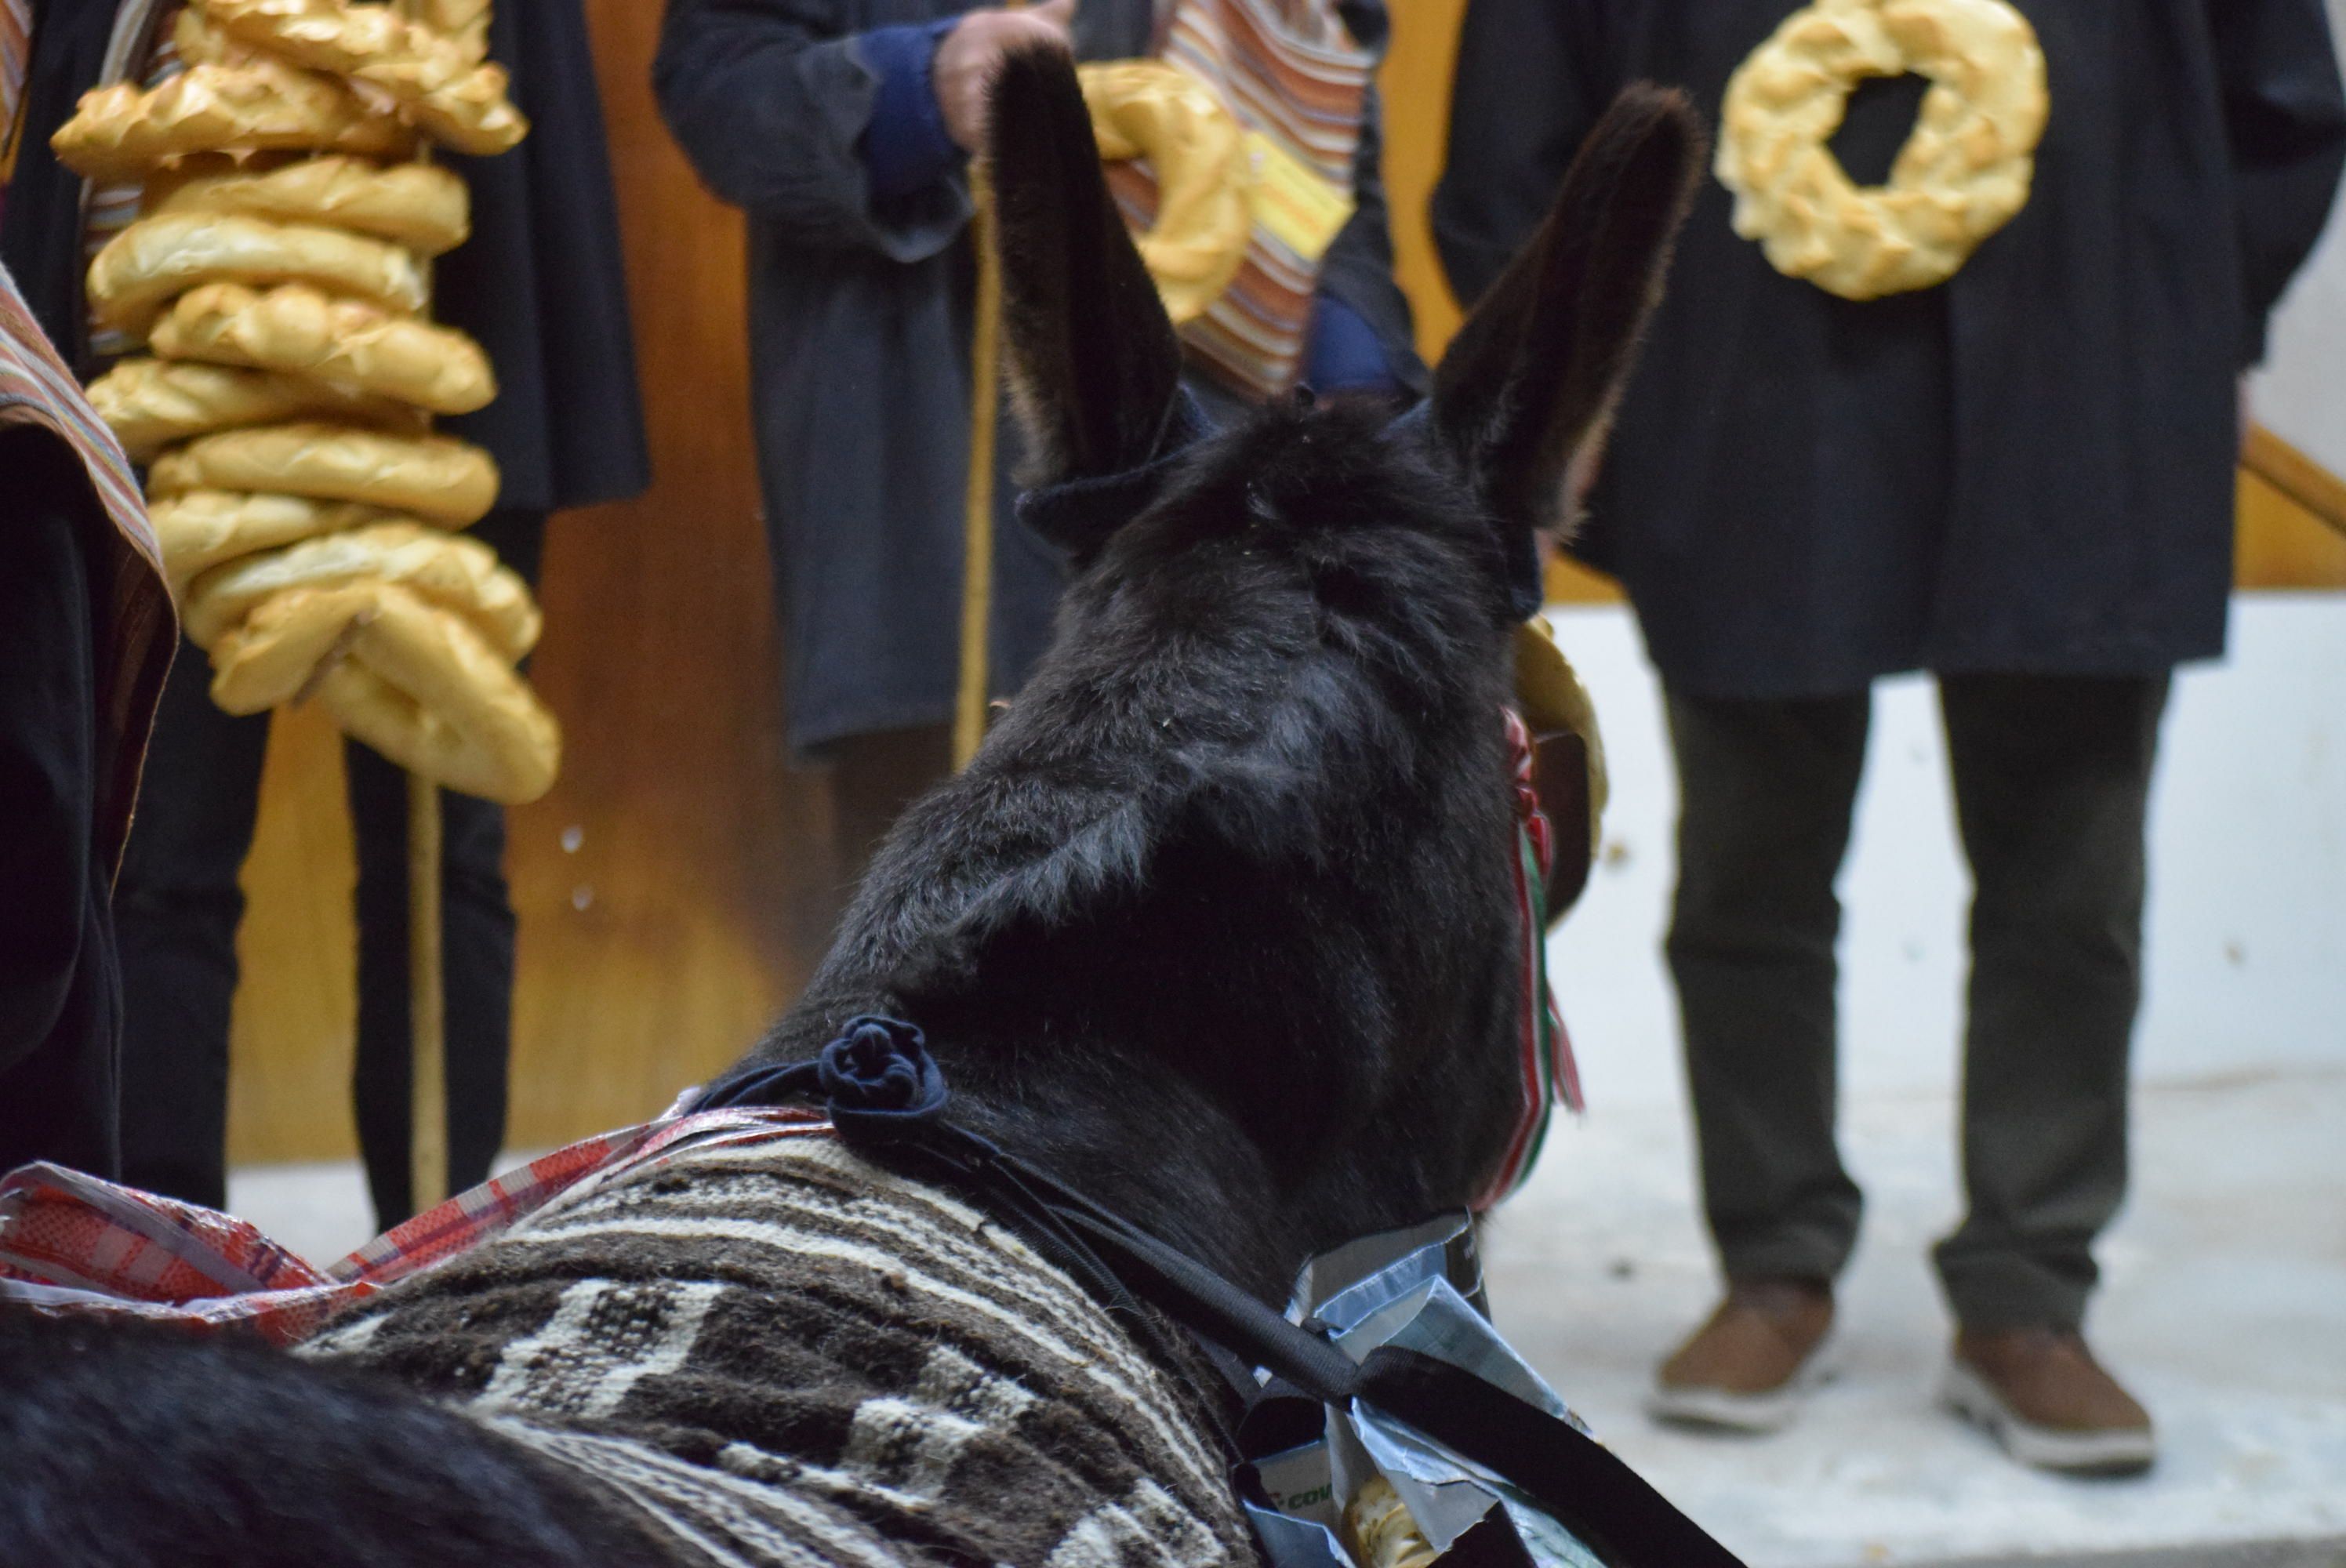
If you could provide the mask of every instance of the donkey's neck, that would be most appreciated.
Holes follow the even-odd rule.
[[[996,1021],[969,1018],[952,1008],[925,1007],[879,989],[827,990],[807,996],[777,1028],[758,1054],[770,1061],[811,1059],[850,1017],[868,1012],[921,1025],[952,1093],[948,1117],[1191,1256],[1273,1305],[1280,1304],[1301,1264],[1331,1236],[1348,1235],[1355,1216],[1281,1208],[1265,1200],[1280,1185],[1257,1132],[1195,1084],[1144,1054],[1103,1042],[1006,1037]]]

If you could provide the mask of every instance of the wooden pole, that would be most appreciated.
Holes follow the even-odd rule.
[[[408,774],[408,885],[411,1009],[410,1207],[417,1214],[429,1209],[447,1197],[448,1141],[444,1042],[445,1008],[442,917],[443,844],[440,791],[431,779]]]
[[[999,259],[995,249],[990,186],[982,165],[972,168],[973,215],[970,229],[977,257],[973,342],[970,443],[965,497],[965,538],[959,687],[953,741],[954,767],[965,767],[984,738],[989,709],[988,647],[993,593],[994,459],[999,393],[999,347],[1002,291]]]

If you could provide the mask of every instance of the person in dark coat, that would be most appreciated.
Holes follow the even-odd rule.
[[[493,9],[489,56],[512,72],[512,97],[534,125],[518,148],[495,158],[446,158],[472,188],[473,237],[434,264],[434,316],[482,342],[500,380],[496,401],[441,428],[486,447],[503,473],[497,509],[469,531],[535,584],[547,513],[637,494],[649,477],[602,117],[580,0],[506,0]],[[228,1047],[242,863],[251,842],[269,719],[226,716],[209,702],[208,659],[189,647],[165,690],[150,757],[147,797],[117,891],[125,998],[124,1172],[132,1184],[215,1207],[224,1200]],[[96,372],[83,301],[83,181],[49,155],[48,138],[100,76],[110,46],[127,57],[150,56],[175,7],[145,0],[85,6],[47,0],[36,8],[20,154],[0,229],[0,255],[23,276],[33,309],[86,376]],[[442,790],[450,1191],[484,1180],[503,1137],[515,926],[503,875],[504,812],[489,802]],[[400,769],[354,741],[344,753],[358,855],[359,1010],[354,1099],[371,1194],[384,1227],[410,1214],[406,788]]]
[[[711,190],[749,214],[753,411],[784,646],[789,735],[794,751],[834,762],[842,857],[858,860],[907,799],[944,771],[957,683],[968,451],[973,280],[967,149],[977,141],[983,84],[1003,49],[1024,39],[1069,39],[1080,59],[1147,56],[1157,20],[1149,0],[1085,0],[1007,13],[954,0],[912,0],[879,12],[842,0],[669,0],[654,79],[667,123]],[[1359,156],[1354,212],[1324,259],[1304,375],[1321,390],[1414,390],[1423,384],[1406,305],[1395,283],[1372,102]],[[1012,452],[996,460],[997,497],[989,674],[997,696],[1014,691],[1048,640],[1061,567],[1046,545],[1010,519]],[[1357,42],[1376,48],[1386,34],[1382,0],[1355,0],[1341,13]]]
[[[5,269],[0,269],[0,1174],[40,1159],[109,1177],[118,1173],[118,1065],[121,1013],[111,895],[151,723],[178,636],[155,541],[128,463],[26,311]]]
[[[2078,1332],[2096,1272],[2090,1247],[2126,1186],[2127,1055],[2139,993],[2145,800],[2171,668],[2222,652],[2230,577],[2238,377],[2260,357],[2269,313],[2321,229],[2346,150],[2346,107],[2320,0],[2018,0],[2048,59],[2050,114],[2027,206],[1943,287],[1856,303],[1782,274],[1731,229],[1729,193],[1706,182],[1576,549],[1623,580],[1665,687],[1682,789],[1679,887],[1668,951],[1680,999],[1708,1217],[1729,1285],[1726,1303],[1659,1373],[1658,1414],[1740,1428],[1780,1425],[1832,1316],[1830,1288],[1855,1238],[1860,1196],[1834,1149],[1836,875],[1846,844],[1876,677],[1923,668],[1938,676],[1963,840],[1975,877],[1963,1140],[1970,1212],[1936,1258],[1960,1329],[1944,1393],[2025,1459],[2065,1469],[2134,1469],[2153,1456],[2149,1419],[2092,1358]],[[1462,298],[1478,294],[1535,219],[1582,134],[1618,88],[1639,77],[1683,87],[1715,123],[1730,73],[1798,7],[1797,0],[1471,0],[1462,43],[1448,166],[1433,208],[1439,250]],[[1919,81],[1862,88],[1832,147],[1858,184],[1881,183],[1915,117]]]

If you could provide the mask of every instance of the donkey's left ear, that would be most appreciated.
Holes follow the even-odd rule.
[[[1675,238],[1698,178],[1706,137],[1684,95],[1642,85],[1624,91],[1583,145],[1545,220],[1469,316],[1436,371],[1431,412],[1435,430],[1502,530],[1511,595],[1524,616],[1535,611],[1542,596],[1535,534],[1568,525],[1594,477],[1607,424],[1661,290]]]
[[[1153,457],[1175,412],[1180,367],[1178,340],[1108,188],[1074,65],[1064,52],[1038,46],[1006,56],[990,95],[989,166],[994,188],[1010,389],[1033,454],[1025,480],[1036,487],[1110,474],[1139,466]],[[1097,540],[1058,540],[1080,556],[1097,545]]]

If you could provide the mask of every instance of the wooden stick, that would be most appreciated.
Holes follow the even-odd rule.
[[[981,166],[972,168],[973,214],[970,229],[976,254],[969,459],[965,499],[965,540],[958,697],[953,741],[954,767],[965,767],[984,738],[988,711],[988,650],[993,590],[994,459],[999,389],[999,344],[1002,297],[999,259],[994,243],[991,187]]]
[[[444,1050],[444,986],[442,918],[443,845],[440,791],[431,779],[411,773],[408,781],[408,885],[411,1000],[410,1211],[423,1213],[447,1196],[448,1137]]]

